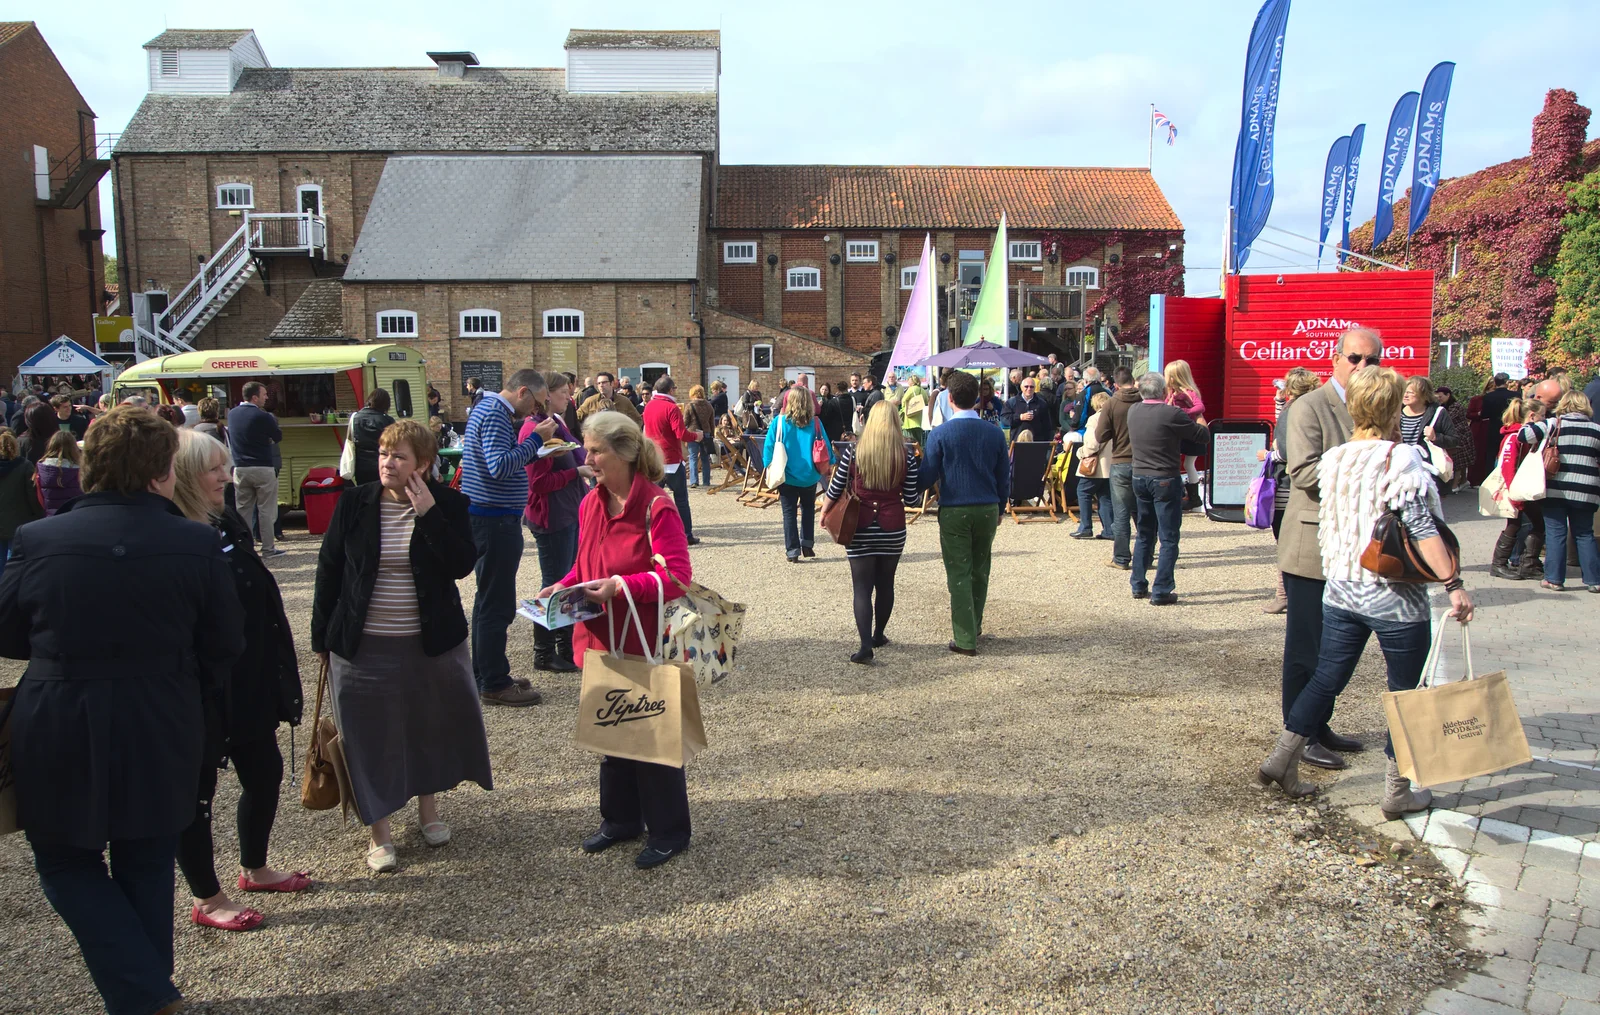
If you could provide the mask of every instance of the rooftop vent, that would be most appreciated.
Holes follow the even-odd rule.
[[[475,54],[467,51],[443,51],[439,52],[427,52],[427,56],[437,64],[441,77],[463,78],[465,74],[465,69],[470,66],[478,66],[479,62]]]

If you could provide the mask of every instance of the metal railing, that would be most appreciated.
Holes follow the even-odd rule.
[[[1019,321],[1061,327],[1082,327],[1086,302],[1086,291],[1084,287],[1070,286],[1037,286],[1024,283],[1019,285],[1017,304],[1017,317]]]
[[[289,213],[260,213],[246,212],[246,226],[250,229],[249,244],[251,250],[259,252],[304,252],[313,256],[326,250],[326,223],[323,217],[309,212]]]
[[[202,312],[211,299],[230,282],[250,256],[250,245],[247,241],[251,219],[247,216],[243,224],[203,266],[193,280],[170,301],[167,309],[154,319],[153,326],[158,334],[166,336],[180,332]]]

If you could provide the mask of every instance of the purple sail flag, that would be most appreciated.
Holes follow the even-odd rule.
[[[1418,230],[1429,212],[1433,196],[1440,178],[1445,114],[1455,63],[1442,61],[1430,71],[1421,94],[1415,138],[1415,151],[1408,237]]]
[[[914,367],[921,360],[937,351],[937,340],[935,306],[933,297],[935,280],[930,235],[926,235],[916,276],[887,370],[890,374],[901,369]]]
[[[1410,147],[1420,93],[1412,91],[1401,96],[1394,107],[1388,127],[1380,180],[1378,202],[1374,222],[1373,246],[1374,250],[1391,235],[1393,227],[1393,204],[1399,177]]]
[[[1349,232],[1354,203],[1359,167],[1360,155],[1363,144],[1365,124],[1360,124],[1351,132],[1348,150],[1346,170],[1344,176],[1344,201],[1342,235],[1338,257],[1338,262],[1342,264],[1347,260],[1349,247]]]
[[[1339,212],[1343,189],[1344,176],[1347,165],[1350,137],[1346,135],[1339,138],[1331,145],[1327,157],[1322,188],[1322,205],[1318,252],[1318,263],[1322,257],[1325,243],[1333,223]]]
[[[1274,142],[1276,132],[1281,71],[1287,21],[1290,9],[1290,0],[1266,0],[1258,13],[1249,39],[1244,79],[1240,129],[1236,145],[1230,201],[1231,227],[1229,267],[1236,272],[1247,261],[1250,246],[1265,226],[1272,207],[1275,184]]]

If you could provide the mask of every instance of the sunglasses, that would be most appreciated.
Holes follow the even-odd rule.
[[[1360,354],[1346,354],[1344,358],[1353,366],[1361,366],[1363,362],[1369,366],[1376,366],[1381,364],[1381,355],[1368,356],[1364,356]]]

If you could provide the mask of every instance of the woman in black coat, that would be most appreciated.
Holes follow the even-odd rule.
[[[282,872],[267,866],[268,844],[279,801],[284,766],[276,739],[279,722],[300,723],[302,711],[300,674],[292,635],[275,577],[255,551],[247,525],[224,501],[233,465],[227,446],[199,431],[180,431],[174,500],[186,517],[215,527],[246,616],[244,653],[233,667],[213,716],[213,735],[199,785],[199,812],[180,838],[178,860],[194,900],[190,919],[196,925],[231,931],[251,930],[262,924],[263,914],[231,900],[217,879],[214,862],[211,806],[221,765],[230,761],[242,787],[237,812],[240,861],[239,890],[245,892],[298,892],[312,884],[306,872]]]
[[[375,388],[368,396],[364,408],[351,415],[348,438],[355,443],[355,467],[354,480],[357,484],[370,483],[378,480],[378,440],[383,431],[396,420],[388,414],[391,402],[388,392],[381,388]]]
[[[389,817],[417,797],[419,833],[429,846],[445,846],[452,832],[439,818],[435,795],[468,780],[492,790],[487,741],[467,643],[468,628],[456,582],[473,571],[477,558],[465,495],[426,479],[437,451],[433,436],[422,423],[407,418],[389,426],[380,437],[379,482],[347,489],[340,497],[319,554],[312,615],[312,647],[328,664],[329,686],[356,809],[372,834],[366,862],[376,873],[396,870],[397,860]]]
[[[56,515],[20,528],[0,588],[0,655],[31,660],[14,696],[11,750],[19,817],[32,847],[44,894],[73,932],[109,1013],[135,1015],[174,1009],[181,998],[171,979],[174,862],[179,834],[193,821],[205,743],[205,699],[216,693],[243,646],[243,611],[214,529],[184,518],[171,501],[177,435],[170,425],[142,408],[121,405],[104,415],[86,435],[84,493]],[[117,608],[88,611],[83,589],[112,590]]]

